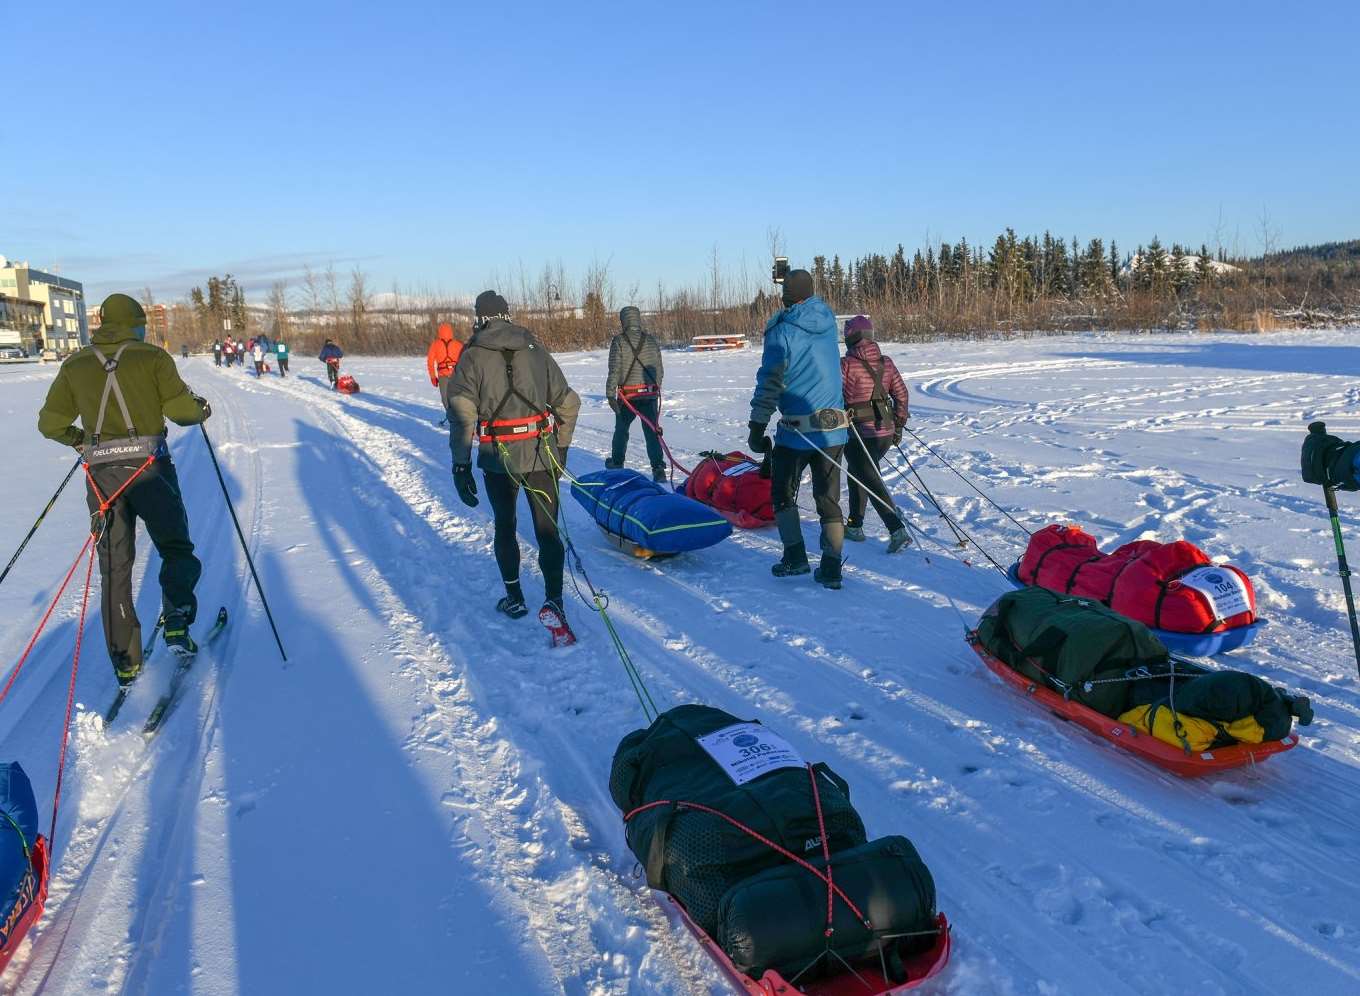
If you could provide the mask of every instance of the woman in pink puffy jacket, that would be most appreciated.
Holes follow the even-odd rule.
[[[876,340],[871,319],[861,315],[851,319],[845,326],[847,353],[841,360],[842,383],[845,403],[851,423],[851,435],[845,450],[849,474],[849,514],[846,521],[846,540],[864,541],[863,519],[870,494],[874,497],[874,506],[890,533],[888,553],[897,552],[910,542],[909,531],[896,511],[877,466],[889,449],[900,442],[908,416],[908,390],[892,359],[882,355]],[[855,479],[870,487],[869,494]]]

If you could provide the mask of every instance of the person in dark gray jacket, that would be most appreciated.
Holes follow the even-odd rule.
[[[563,545],[557,530],[558,477],[565,464],[581,402],[569,385],[556,361],[528,330],[510,321],[508,304],[500,295],[488,290],[475,299],[476,331],[461,354],[449,391],[450,436],[454,482],[462,502],[473,508],[479,503],[470,461],[474,440],[478,445],[478,462],[494,516],[494,551],[507,594],[497,602],[496,609],[516,619],[528,614],[519,578],[520,555],[517,534],[516,502],[521,485],[527,489],[547,599],[544,610],[552,609],[565,621],[562,601]]]
[[[631,424],[641,414],[644,439],[654,481],[663,482],[667,480],[667,467],[658,435],[661,386],[664,373],[661,349],[655,337],[643,329],[639,308],[629,305],[619,312],[621,331],[611,340],[605,396],[616,416],[611,455],[605,466],[614,470],[624,466]]]

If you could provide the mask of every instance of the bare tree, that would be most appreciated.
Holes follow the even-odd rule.
[[[288,301],[288,289],[286,281],[278,280],[271,284],[266,300],[266,307],[269,314],[272,334],[275,339],[285,339],[291,337],[291,330],[290,311]]]

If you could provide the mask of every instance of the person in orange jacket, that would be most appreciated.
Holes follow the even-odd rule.
[[[427,351],[427,369],[432,385],[438,389],[446,414],[449,410],[449,390],[458,361],[463,349],[463,342],[455,337],[453,326],[447,322],[438,325],[437,334]]]

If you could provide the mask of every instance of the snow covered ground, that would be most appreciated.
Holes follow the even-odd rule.
[[[162,651],[112,731],[96,719],[115,691],[95,619],[90,620],[48,912],[2,981],[19,993],[726,993],[726,985],[636,876],[605,781],[615,743],[644,719],[597,617],[570,603],[581,645],[550,653],[540,626],[491,614],[498,587],[487,508],[464,509],[453,491],[437,400],[419,359],[347,361],[364,393],[340,398],[324,391],[321,365],[299,358],[295,378],[262,380],[194,358],[182,369],[216,411],[209,426],[290,656],[280,663],[197,432],[175,431],[173,445],[206,573],[200,591],[205,618],[220,603],[235,616],[225,639],[201,659],[185,702],[149,749],[136,731],[170,668]],[[1246,568],[1274,625],[1233,663],[1312,697],[1318,718],[1296,750],[1254,770],[1189,782],[1159,772],[1035,708],[1001,684],[969,652],[962,633],[1006,586],[974,553],[971,567],[947,550],[948,532],[903,485],[902,502],[940,543],[889,558],[875,517],[838,593],[768,575],[778,547],[773,532],[739,534],[715,549],[648,566],[611,550],[574,502],[565,502],[573,537],[637,665],[662,705],[698,700],[762,720],[845,776],[871,834],[906,833],[932,868],[955,932],[953,965],[927,992],[968,994],[1360,992],[1360,696],[1320,492],[1298,481],[1298,448],[1307,420],[1323,417],[1340,436],[1360,437],[1360,355],[1345,332],[1269,336],[1090,336],[890,348],[912,387],[913,428],[1034,527],[1056,518],[1081,522],[1106,543],[1186,537]],[[677,456],[742,445],[755,353],[667,356],[666,427]],[[21,760],[49,807],[77,605],[68,595],[0,715],[0,758]],[[51,368],[0,369],[0,409],[9,428],[0,549],[7,560],[71,459],[31,430]],[[0,591],[0,660],[15,661],[80,543],[88,519],[73,485]],[[599,467],[609,439],[602,353],[560,357],[586,404],[570,463],[578,472]],[[932,459],[917,460],[925,479],[998,560],[1018,557],[1023,537]],[[1345,522],[1360,557],[1360,514],[1346,496]],[[143,621],[155,619],[155,583],[138,598]],[[526,590],[542,593],[526,557]]]

